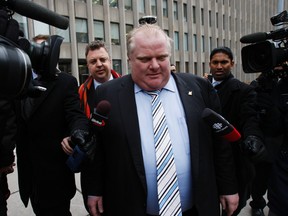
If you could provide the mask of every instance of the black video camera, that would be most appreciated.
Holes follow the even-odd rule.
[[[63,40],[62,36],[54,35],[50,36],[48,40],[39,44],[25,39],[19,28],[19,23],[11,16],[16,12],[24,16],[64,29],[68,29],[69,22],[67,18],[59,15],[37,4],[27,0],[7,0],[3,1],[0,1],[0,69],[0,97],[9,98],[22,97],[28,92],[32,82],[32,67],[36,73],[45,79],[50,79],[55,76],[58,71],[56,67],[59,59],[60,47]]]
[[[288,30],[287,26],[282,28],[268,32],[260,32],[243,36],[240,40],[241,43],[252,43],[242,48],[241,52],[243,69],[245,73],[257,73],[261,72],[266,75],[272,77],[280,77],[287,76],[288,72],[288,63],[287,65],[288,57]],[[286,10],[282,12],[271,17],[270,20],[273,26],[279,26],[288,23],[288,14]]]

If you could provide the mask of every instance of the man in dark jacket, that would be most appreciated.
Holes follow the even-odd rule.
[[[250,184],[253,177],[253,167],[250,160],[260,160],[264,153],[265,149],[261,139],[262,139],[262,134],[258,124],[257,113],[255,109],[255,101],[256,93],[251,86],[242,82],[235,78],[231,73],[234,64],[232,51],[227,47],[218,47],[211,51],[210,58],[210,72],[212,76],[209,78],[212,84],[217,91],[221,103],[223,116],[241,133],[242,140],[236,143],[231,144],[233,148],[235,165],[236,165],[236,174],[238,179],[239,205],[233,215],[238,215],[241,210],[246,204],[247,199],[250,197]]]
[[[7,203],[6,201],[10,195],[10,192],[8,186],[7,178],[7,174],[13,172],[14,160],[14,155],[13,151],[15,147],[16,123],[16,119],[14,111],[12,106],[12,102],[6,99],[0,99],[0,216],[7,216]]]
[[[66,165],[66,161],[68,157],[63,151],[61,147],[61,142],[63,138],[70,135],[76,131],[89,131],[88,121],[80,107],[80,103],[78,93],[78,84],[76,78],[68,74],[55,71],[54,75],[47,77],[47,73],[53,74],[52,71],[46,71],[44,67],[42,73],[36,70],[37,78],[41,85],[47,89],[39,97],[33,98],[27,98],[20,101],[17,107],[17,121],[18,127],[16,147],[20,196],[25,206],[27,206],[30,199],[33,210],[37,216],[52,215],[71,216],[70,209],[70,201],[76,193],[74,174]],[[45,40],[45,36],[40,38],[34,38],[39,44],[40,40]],[[78,133],[80,139],[81,134]]]

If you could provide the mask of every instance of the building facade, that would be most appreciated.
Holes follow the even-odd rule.
[[[218,46],[229,46],[235,54],[235,67],[232,73],[241,80],[248,82],[255,78],[257,74],[245,74],[242,69],[241,56],[241,49],[244,45],[239,41],[242,36],[256,32],[267,32],[275,29],[269,18],[287,7],[287,2],[279,0],[177,0],[34,0],[32,1],[68,18],[70,23],[68,29],[63,30],[17,14],[14,15],[19,22],[26,38],[30,39],[37,34],[56,34],[64,37],[60,52],[59,67],[62,71],[69,72],[78,79],[79,83],[83,82],[88,74],[85,58],[85,47],[87,43],[95,39],[100,39],[105,41],[109,49],[110,54],[113,60],[113,69],[124,75],[130,73],[127,62],[126,35],[133,27],[138,26],[138,19],[146,15],[152,15],[157,17],[157,22],[174,41],[174,47],[170,61],[176,65],[177,71],[193,73],[202,76],[205,72],[209,72],[209,55],[211,50]]]

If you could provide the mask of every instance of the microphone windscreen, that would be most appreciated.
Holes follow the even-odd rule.
[[[261,42],[267,40],[267,33],[263,32],[257,32],[259,33],[255,33],[247,35],[246,35],[240,38],[240,42],[243,43],[254,43]]]
[[[99,102],[96,107],[96,112],[101,115],[107,117],[111,109],[111,105],[109,101],[105,100],[103,100]]]
[[[26,0],[15,0],[11,1],[7,1],[8,7],[21,15],[22,15],[45,23],[62,29],[67,29],[69,25],[69,19],[65,17],[58,14],[42,6],[30,1]]]

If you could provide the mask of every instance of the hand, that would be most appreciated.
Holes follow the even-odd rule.
[[[90,215],[93,216],[99,216],[104,212],[103,205],[103,200],[102,196],[88,196],[87,203],[89,210]]]
[[[15,165],[15,163],[13,163],[10,165],[5,167],[1,167],[0,169],[0,173],[9,174],[9,173],[13,173],[14,172],[14,168],[13,168]]]
[[[63,151],[68,155],[72,155],[73,151],[73,149],[70,145],[71,141],[71,137],[66,137],[62,140],[61,144]]]
[[[241,147],[245,155],[246,154],[252,162],[258,162],[266,159],[267,155],[266,149],[264,144],[261,139],[256,136],[252,135],[250,135],[246,137],[246,138],[243,142]]]
[[[71,137],[71,142],[74,147],[77,145],[81,148],[83,148],[84,147],[86,143],[89,139],[90,136],[88,131],[83,130],[79,129],[77,129],[73,131]]]
[[[235,194],[231,195],[221,195],[220,198],[220,202],[222,206],[222,208],[227,214],[227,216],[231,216],[236,209],[237,209],[239,201],[239,197],[238,194]]]

